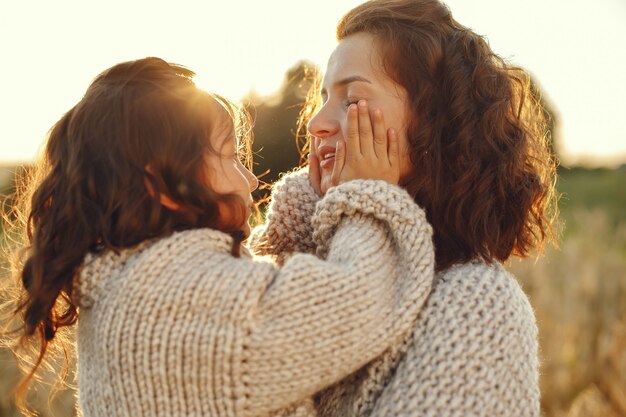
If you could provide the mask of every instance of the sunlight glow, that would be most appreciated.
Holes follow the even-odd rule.
[[[324,69],[328,55],[335,46],[334,29],[341,15],[362,1],[357,0],[298,2],[284,0],[219,2],[215,3],[187,0],[176,3],[113,0],[97,11],[92,4],[76,0],[61,2],[41,2],[34,13],[29,2],[7,2],[0,14],[0,38],[11,41],[3,43],[0,71],[0,127],[0,162],[32,159],[47,131],[60,116],[78,101],[93,78],[102,70],[118,62],[148,56],[156,56],[185,65],[198,73],[197,84],[236,101],[253,90],[258,96],[269,96],[279,88],[288,69],[301,60],[309,60]],[[616,0],[602,0],[591,8],[581,0],[572,1],[563,6],[536,0],[521,3],[508,0],[449,0],[449,5],[457,19],[487,37],[496,53],[530,70],[558,111],[564,154],[572,161],[596,157],[606,162],[617,154],[626,161],[626,126],[620,122],[626,112],[626,83],[622,82],[626,69],[626,3]]]

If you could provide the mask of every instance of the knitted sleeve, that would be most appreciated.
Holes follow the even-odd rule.
[[[253,231],[248,241],[248,245],[255,254],[273,256],[278,263],[282,264],[287,257],[294,252],[315,253],[315,244],[312,237],[312,227],[311,222],[315,209],[315,205],[320,199],[310,184],[308,177],[308,167],[284,175],[279,181],[274,184],[270,203],[267,211],[265,224],[257,227]]]
[[[434,273],[434,255],[430,227],[423,212],[403,189],[381,181],[357,180],[332,188],[318,204],[312,220],[314,238],[320,258],[305,254],[297,254],[288,259],[282,268],[274,269],[272,281],[263,293],[250,320],[251,325],[244,345],[241,362],[242,376],[246,392],[246,415],[261,414],[307,397],[353,372],[377,356],[412,330],[416,319],[431,289]]]
[[[454,269],[443,278],[431,295],[416,328],[412,345],[399,365],[392,380],[384,389],[375,407],[371,417],[384,417],[389,416],[410,417],[418,415],[503,416],[538,417],[540,413],[537,328],[532,308],[517,282],[501,266],[474,265]]]

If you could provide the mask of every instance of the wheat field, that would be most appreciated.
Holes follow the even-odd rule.
[[[565,228],[558,249],[548,248],[541,257],[512,262],[507,266],[518,278],[530,300],[536,315],[540,333],[542,408],[544,417],[626,417],[626,186],[626,170],[579,170],[561,174],[559,189],[564,194],[560,205]],[[74,392],[72,388],[64,388],[50,401],[48,393],[49,387],[40,383],[31,400],[41,416],[69,417],[74,415]],[[11,352],[0,349],[0,417],[17,416],[10,394],[19,378]],[[48,374],[45,379],[52,380],[54,375]],[[0,279],[6,279],[6,270],[4,274]]]
[[[542,403],[546,416],[563,417],[603,417],[626,416],[626,222],[614,227],[604,212],[596,210],[578,210],[571,214],[582,230],[571,234],[562,242],[560,250],[549,249],[542,259],[511,262],[510,268],[518,277],[534,308],[540,331],[541,379]]]

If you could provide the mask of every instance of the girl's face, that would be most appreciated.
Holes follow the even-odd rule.
[[[232,119],[227,112],[219,103],[215,103],[216,109],[216,122],[210,134],[211,147],[214,151],[207,151],[205,156],[207,169],[207,176],[209,184],[214,191],[221,194],[234,194],[240,197],[246,206],[246,221],[250,216],[253,199],[251,194],[258,186],[258,181],[255,175],[242,164],[238,154],[237,139]],[[237,214],[225,204],[219,203],[220,223],[225,224],[232,224],[233,217]],[[246,237],[250,232],[250,225],[245,221],[242,227]]]
[[[347,110],[349,105],[363,99],[367,100],[370,112],[380,108],[383,113],[387,128],[394,127],[399,134],[401,164],[400,168],[401,180],[413,169],[409,157],[406,131],[407,113],[407,91],[384,72],[381,55],[378,49],[378,42],[374,36],[366,33],[357,33],[343,39],[330,57],[322,84],[321,94],[322,106],[308,124],[309,133],[320,139],[318,154],[320,158],[321,187],[324,194],[331,185],[331,177],[334,164],[334,156],[338,141],[345,139],[347,132]]]

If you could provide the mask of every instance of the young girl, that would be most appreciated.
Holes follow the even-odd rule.
[[[457,22],[444,4],[437,0],[371,0],[346,13],[337,28],[338,45],[330,57],[321,87],[310,96],[310,114],[305,113],[301,125],[307,126],[312,145],[309,170],[285,176],[275,188],[265,227],[256,238],[265,252],[283,258],[289,253],[316,250],[312,221],[316,202],[335,182],[333,176],[337,147],[350,133],[349,103],[367,101],[369,106],[384,110],[387,124],[397,129],[400,146],[400,184],[424,210],[433,229],[437,273],[416,279],[433,282],[433,288],[410,336],[394,344],[382,355],[316,397],[319,417],[458,416],[540,416],[540,405],[537,327],[531,306],[516,280],[500,265],[512,256],[524,256],[550,238],[554,202],[555,164],[547,147],[545,121],[526,74],[497,57],[484,39]]]
[[[258,416],[270,413],[312,415],[309,396],[349,375],[409,333],[431,288],[434,260],[430,229],[423,212],[402,189],[390,183],[398,182],[397,140],[393,130],[387,132],[380,112],[374,112],[372,118],[350,106],[350,133],[338,148],[333,179],[339,185],[328,191],[311,216],[312,238],[324,259],[302,253],[291,257],[281,266],[247,256],[240,243],[249,232],[247,220],[257,179],[241,162],[249,144],[249,134],[233,106],[221,97],[202,92],[193,84],[191,71],[153,57],[116,65],[97,76],[81,101],[64,115],[51,130],[40,169],[42,174],[28,203],[28,243],[17,277],[23,288],[17,311],[23,318],[23,345],[33,341],[40,349],[32,375],[61,329],[77,323],[79,411],[84,416]],[[279,244],[281,237],[264,236],[264,242]]]

